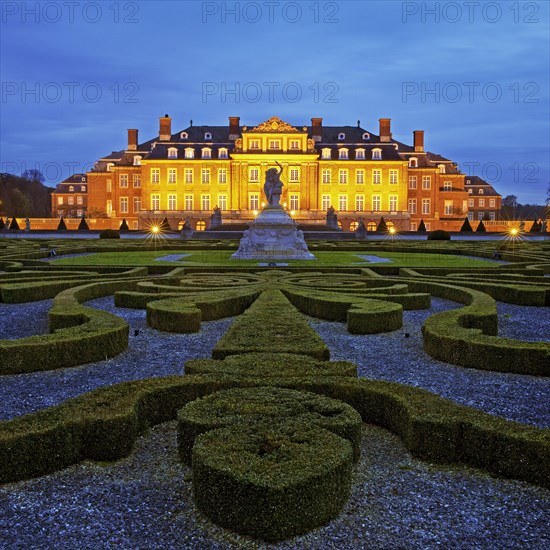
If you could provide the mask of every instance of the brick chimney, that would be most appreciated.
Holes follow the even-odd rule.
[[[422,130],[415,130],[414,132],[413,130],[414,151],[417,152],[424,152],[424,131]]]
[[[128,134],[128,145],[127,149],[130,150],[137,150],[138,140],[138,129],[129,129],[127,130]]]
[[[229,119],[229,140],[235,140],[239,138],[240,128],[240,117],[234,116],[230,116]]]
[[[392,137],[391,130],[391,118],[379,118],[379,128],[380,128],[379,132],[380,142],[390,142]]]
[[[160,141],[169,141],[171,138],[171,119],[167,113],[165,116],[159,119],[159,137]]]
[[[314,141],[318,142],[322,141],[322,123],[323,119],[321,118],[311,118],[312,128],[312,137]]]

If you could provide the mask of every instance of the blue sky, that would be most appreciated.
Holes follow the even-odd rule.
[[[516,194],[522,203],[543,203],[550,178],[549,39],[549,2],[537,1],[420,2],[406,1],[195,2],[183,1],[16,2],[5,0],[1,3],[1,35],[0,170],[19,173],[26,168],[41,168],[51,185],[78,171],[86,170],[98,158],[126,146],[126,128],[139,128],[141,141],[158,135],[158,117],[168,112],[173,119],[173,131],[185,128],[191,119],[197,124],[226,124],[228,115],[241,116],[241,123],[253,126],[275,114],[300,127],[319,115],[327,125],[355,125],[359,119],[363,128],[378,133],[378,118],[391,116],[393,137],[410,144],[413,129],[425,129],[425,148],[457,161],[464,172],[486,178],[503,195]]]

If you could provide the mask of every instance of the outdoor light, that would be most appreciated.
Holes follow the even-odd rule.
[[[156,234],[160,233],[160,227],[157,225],[153,225],[151,228],[151,233]]]
[[[295,215],[295,211],[293,210],[290,212],[291,216],[294,216]]]
[[[395,227],[390,227],[389,230],[389,234],[391,235],[395,235],[396,231]]]
[[[254,216],[257,216],[258,215],[258,211],[256,210],[254,210],[253,213]]]
[[[519,232],[517,228],[514,227],[510,229],[510,234],[512,237],[517,236]]]

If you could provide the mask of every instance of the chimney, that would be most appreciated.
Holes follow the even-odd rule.
[[[318,142],[322,141],[322,123],[323,119],[321,118],[311,118],[312,128],[312,136],[314,140],[314,141]]]
[[[240,132],[240,117],[233,116],[229,116],[229,139],[231,140],[235,140],[239,138]]]
[[[167,113],[165,116],[159,119],[160,126],[159,133],[159,137],[160,141],[169,141],[171,138],[171,119]]]
[[[391,122],[391,118],[379,118],[379,128],[380,128],[379,132],[380,142],[390,142],[392,137],[390,129]]]
[[[138,140],[138,129],[129,129],[127,130],[128,134],[128,145],[127,149],[129,150],[133,150],[133,151],[137,150]]]
[[[424,152],[424,131],[422,130],[415,130],[417,131],[413,131],[414,141],[414,151],[417,152]]]

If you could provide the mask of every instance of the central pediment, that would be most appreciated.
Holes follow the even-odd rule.
[[[299,133],[300,131],[286,122],[282,120],[277,116],[273,116],[268,120],[260,124],[249,131],[249,132],[262,133]]]

